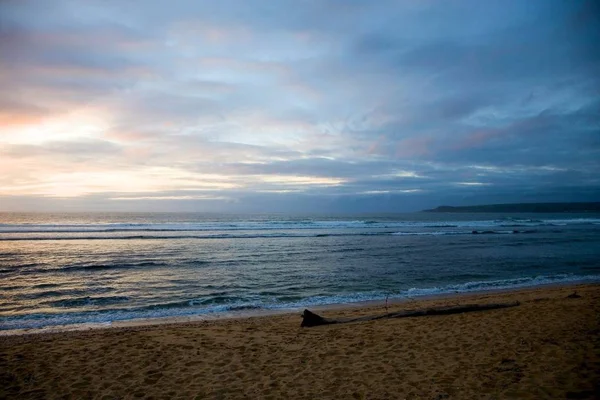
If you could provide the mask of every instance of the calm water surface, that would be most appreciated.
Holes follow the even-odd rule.
[[[400,298],[434,294],[516,287],[572,281],[600,281],[600,214],[458,214],[426,213],[383,215],[342,215],[331,217],[304,215],[238,215],[143,213],[93,214],[10,214],[0,214],[0,330],[35,328],[78,323],[95,323],[129,319],[195,315],[214,315],[235,310],[288,309],[314,305],[382,299],[387,296]]]

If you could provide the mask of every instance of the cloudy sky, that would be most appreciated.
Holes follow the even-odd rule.
[[[599,201],[600,195],[600,9],[596,1],[508,0],[439,1],[277,0],[163,1],[121,0],[1,0],[0,9],[0,210],[331,211],[410,211],[442,205],[543,201]]]

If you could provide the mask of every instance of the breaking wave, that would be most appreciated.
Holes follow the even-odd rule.
[[[515,218],[508,217],[494,220],[452,221],[447,222],[382,220],[378,221],[370,220],[353,220],[349,221],[335,220],[328,220],[320,221],[316,220],[246,221],[170,223],[136,224],[129,223],[109,224],[0,224],[0,233],[8,234],[13,233],[47,233],[51,232],[70,233],[90,233],[147,232],[171,232],[244,231],[262,231],[267,230],[278,231],[282,230],[343,229],[370,229],[379,228],[383,229],[404,228],[458,228],[513,227],[555,226],[576,225],[600,225],[600,218],[541,219]]]
[[[268,297],[256,296],[248,298],[221,295],[205,298],[183,300],[175,302],[161,303],[135,308],[117,308],[87,311],[40,313],[0,317],[0,331],[27,329],[37,329],[55,326],[63,326],[77,324],[109,324],[114,321],[174,317],[219,315],[246,314],[261,310],[292,310],[323,305],[342,304],[389,299],[408,299],[417,297],[531,287],[543,285],[582,282],[600,282],[600,275],[587,275],[558,274],[497,280],[477,281],[430,287],[415,287],[394,291],[381,291],[305,297],[295,296]],[[129,299],[124,296],[107,296],[105,297],[83,297],[56,301],[53,305],[58,309],[73,309],[105,304],[125,304]]]

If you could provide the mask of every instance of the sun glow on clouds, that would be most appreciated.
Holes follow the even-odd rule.
[[[413,171],[405,171],[401,170],[399,171],[395,171],[392,175],[396,177],[411,178],[423,178],[423,176]]]
[[[182,169],[162,167],[148,167],[131,170],[118,170],[55,172],[50,171],[42,174],[37,181],[30,183],[18,183],[5,187],[0,187],[0,195],[23,195],[33,193],[38,196],[64,198],[75,197],[101,193],[132,193],[137,195],[109,197],[113,200],[206,200],[229,199],[229,196],[202,194],[160,195],[166,191],[191,192],[225,192],[229,190],[254,188],[255,190],[282,193],[301,191],[308,187],[322,187],[342,185],[346,180],[338,178],[286,175],[229,175],[194,173]],[[260,189],[264,185],[268,185],[270,189]]]
[[[465,186],[487,186],[491,185],[490,183],[478,182],[456,182],[456,185]]]
[[[143,196],[121,197],[114,197],[108,198],[111,200],[126,201],[149,200],[154,200],[158,201],[165,200],[230,200],[230,197],[220,196],[209,196],[199,195],[197,196]]]
[[[401,193],[405,194],[414,193],[418,193],[424,191],[421,189],[400,189],[398,190],[373,190],[361,192],[360,194],[369,195],[389,194],[396,193]]]
[[[99,110],[85,109],[79,109],[66,114],[49,117],[35,123],[23,125],[23,124],[0,126],[2,130],[2,141],[9,144],[43,145],[43,144],[54,141],[66,141],[76,139],[93,138],[101,136],[108,127],[107,123],[109,116],[104,112]]]
[[[299,176],[271,175],[258,176],[260,180],[266,183],[273,183],[293,186],[294,185],[328,186],[335,186],[340,185],[346,182],[346,179],[337,178],[321,177]]]
[[[51,173],[41,178],[38,183],[22,185],[17,184],[10,187],[0,188],[0,195],[20,195],[34,193],[39,196],[54,197],[74,197],[99,193],[157,193],[169,190],[196,190],[211,191],[229,189],[238,187],[236,183],[227,182],[228,178],[220,175],[198,174],[172,168],[167,168],[149,167],[151,168],[127,171],[114,170],[56,173]]]
[[[379,175],[374,175],[374,177],[383,178],[425,178],[427,177],[423,175],[413,171],[403,170],[396,170],[391,173]]]

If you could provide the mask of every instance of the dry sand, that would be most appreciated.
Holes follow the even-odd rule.
[[[394,304],[389,311],[447,304],[522,301],[520,307],[446,316],[434,316],[334,325],[301,329],[299,314],[117,329],[111,329],[4,337],[0,338],[0,398],[81,399],[147,398],[270,399],[489,399],[598,398],[600,394],[600,285],[595,285],[540,288],[502,293],[471,295]],[[333,309],[320,313],[329,317],[385,313],[383,305],[349,309]],[[566,298],[576,289],[581,298]]]

